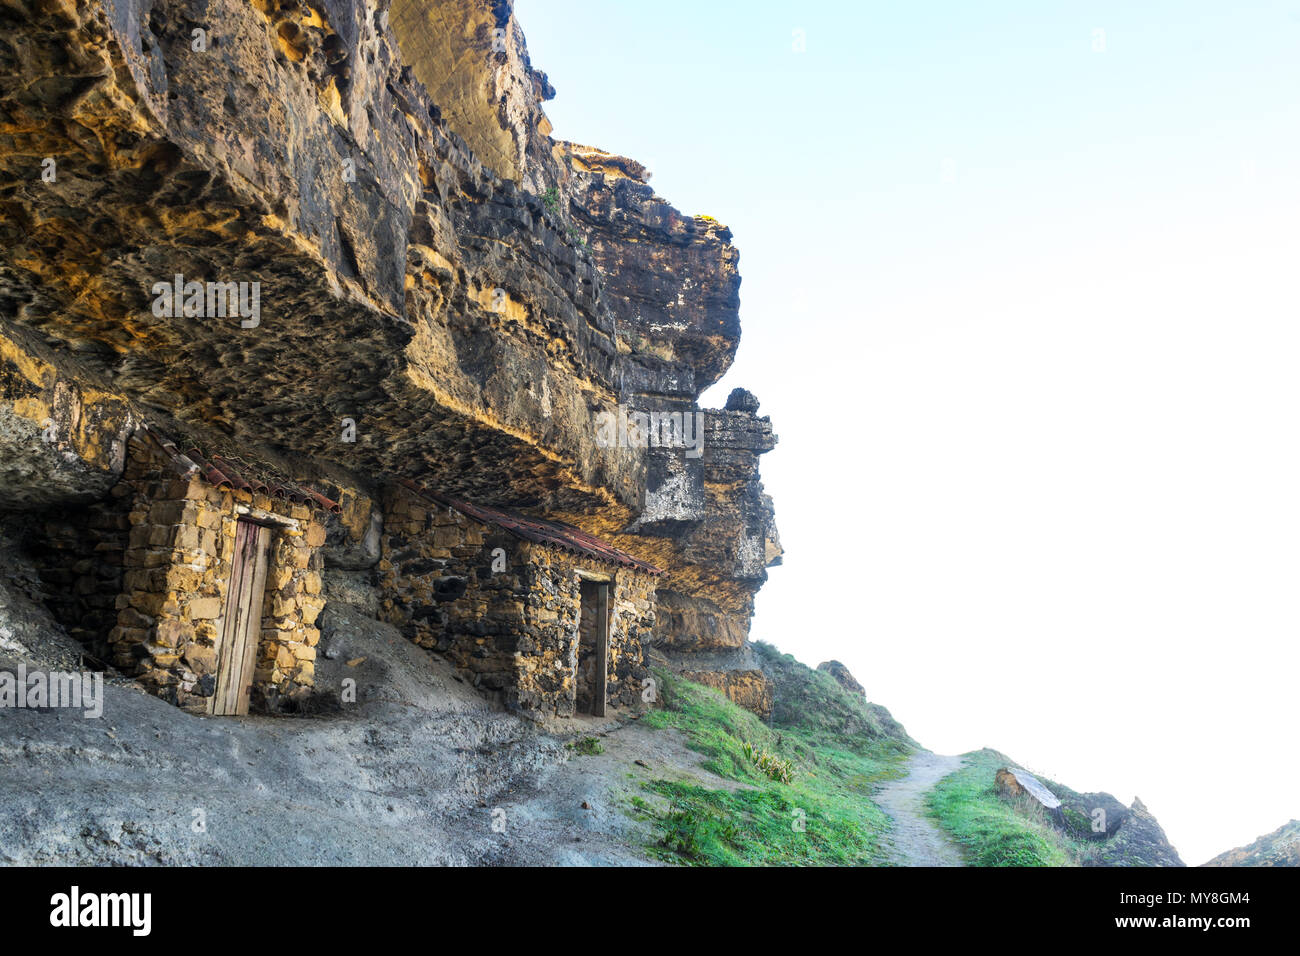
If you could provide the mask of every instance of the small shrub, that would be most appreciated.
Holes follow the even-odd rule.
[[[743,742],[742,747],[743,752],[755,766],[770,778],[782,783],[789,784],[794,780],[794,767],[791,761],[779,757],[748,742]]]

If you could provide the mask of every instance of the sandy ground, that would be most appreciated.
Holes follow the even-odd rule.
[[[872,798],[894,820],[894,827],[885,837],[885,842],[898,866],[965,866],[959,850],[925,813],[924,800],[926,793],[943,778],[963,766],[964,761],[959,756],[942,756],[923,750],[913,755],[907,764],[908,775],[902,779],[886,782]]]

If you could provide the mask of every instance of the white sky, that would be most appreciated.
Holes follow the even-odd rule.
[[[757,393],[782,442],[762,463],[788,557],[760,595],[752,633],[811,664],[837,657],[928,748],[949,753],[990,746],[1077,789],[1141,797],[1192,865],[1300,817],[1297,704],[1300,687],[1300,300],[1300,4],[1066,3],[1049,13],[1032,4],[837,5],[660,3],[652,20],[643,7],[583,0],[518,0],[535,65],[549,73],[560,94],[548,107],[556,134],[647,161],[657,189],[686,212],[711,214],[732,227],[741,252],[743,341],[735,368],[705,399],[717,406],[737,384]],[[805,30],[807,51],[792,53],[792,29]],[[1098,26],[1106,28],[1106,51],[1091,49]]]

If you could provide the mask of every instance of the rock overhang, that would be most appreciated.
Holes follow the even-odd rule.
[[[530,63],[510,3],[439,3],[472,24],[465,47],[479,81],[492,86],[486,115],[443,109],[406,57],[385,13],[358,0],[165,2],[100,0],[82,5],[24,3],[3,13],[10,42],[0,52],[9,80],[0,80],[0,168],[6,181],[0,230],[9,250],[0,262],[0,319],[7,334],[39,340],[75,387],[95,391],[90,410],[115,408],[109,418],[179,427],[215,448],[258,449],[343,502],[348,526],[370,528],[364,503],[391,477],[413,478],[468,499],[541,511],[674,571],[674,585],[745,622],[763,573],[746,541],[768,541],[771,507],[757,482],[756,458],[771,446],[755,416],[708,412],[717,446],[706,466],[595,441],[595,417],[620,407],[698,412],[697,395],[729,368],[739,337],[738,257],[728,229],[707,217],[686,217],[652,192],[643,165],[601,150],[553,141],[539,103],[554,92]],[[262,311],[251,328],[230,317],[155,313],[150,291],[178,275],[183,281],[257,283]],[[474,146],[492,121],[511,144],[516,163],[484,162]],[[504,19],[506,51],[487,49]]]

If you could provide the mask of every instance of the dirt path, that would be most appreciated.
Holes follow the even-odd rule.
[[[886,782],[872,798],[894,820],[894,828],[886,838],[897,864],[908,866],[965,866],[960,851],[926,814],[924,802],[925,795],[937,782],[963,765],[962,757],[937,755],[929,752],[917,752],[907,764],[909,773],[905,778]]]

